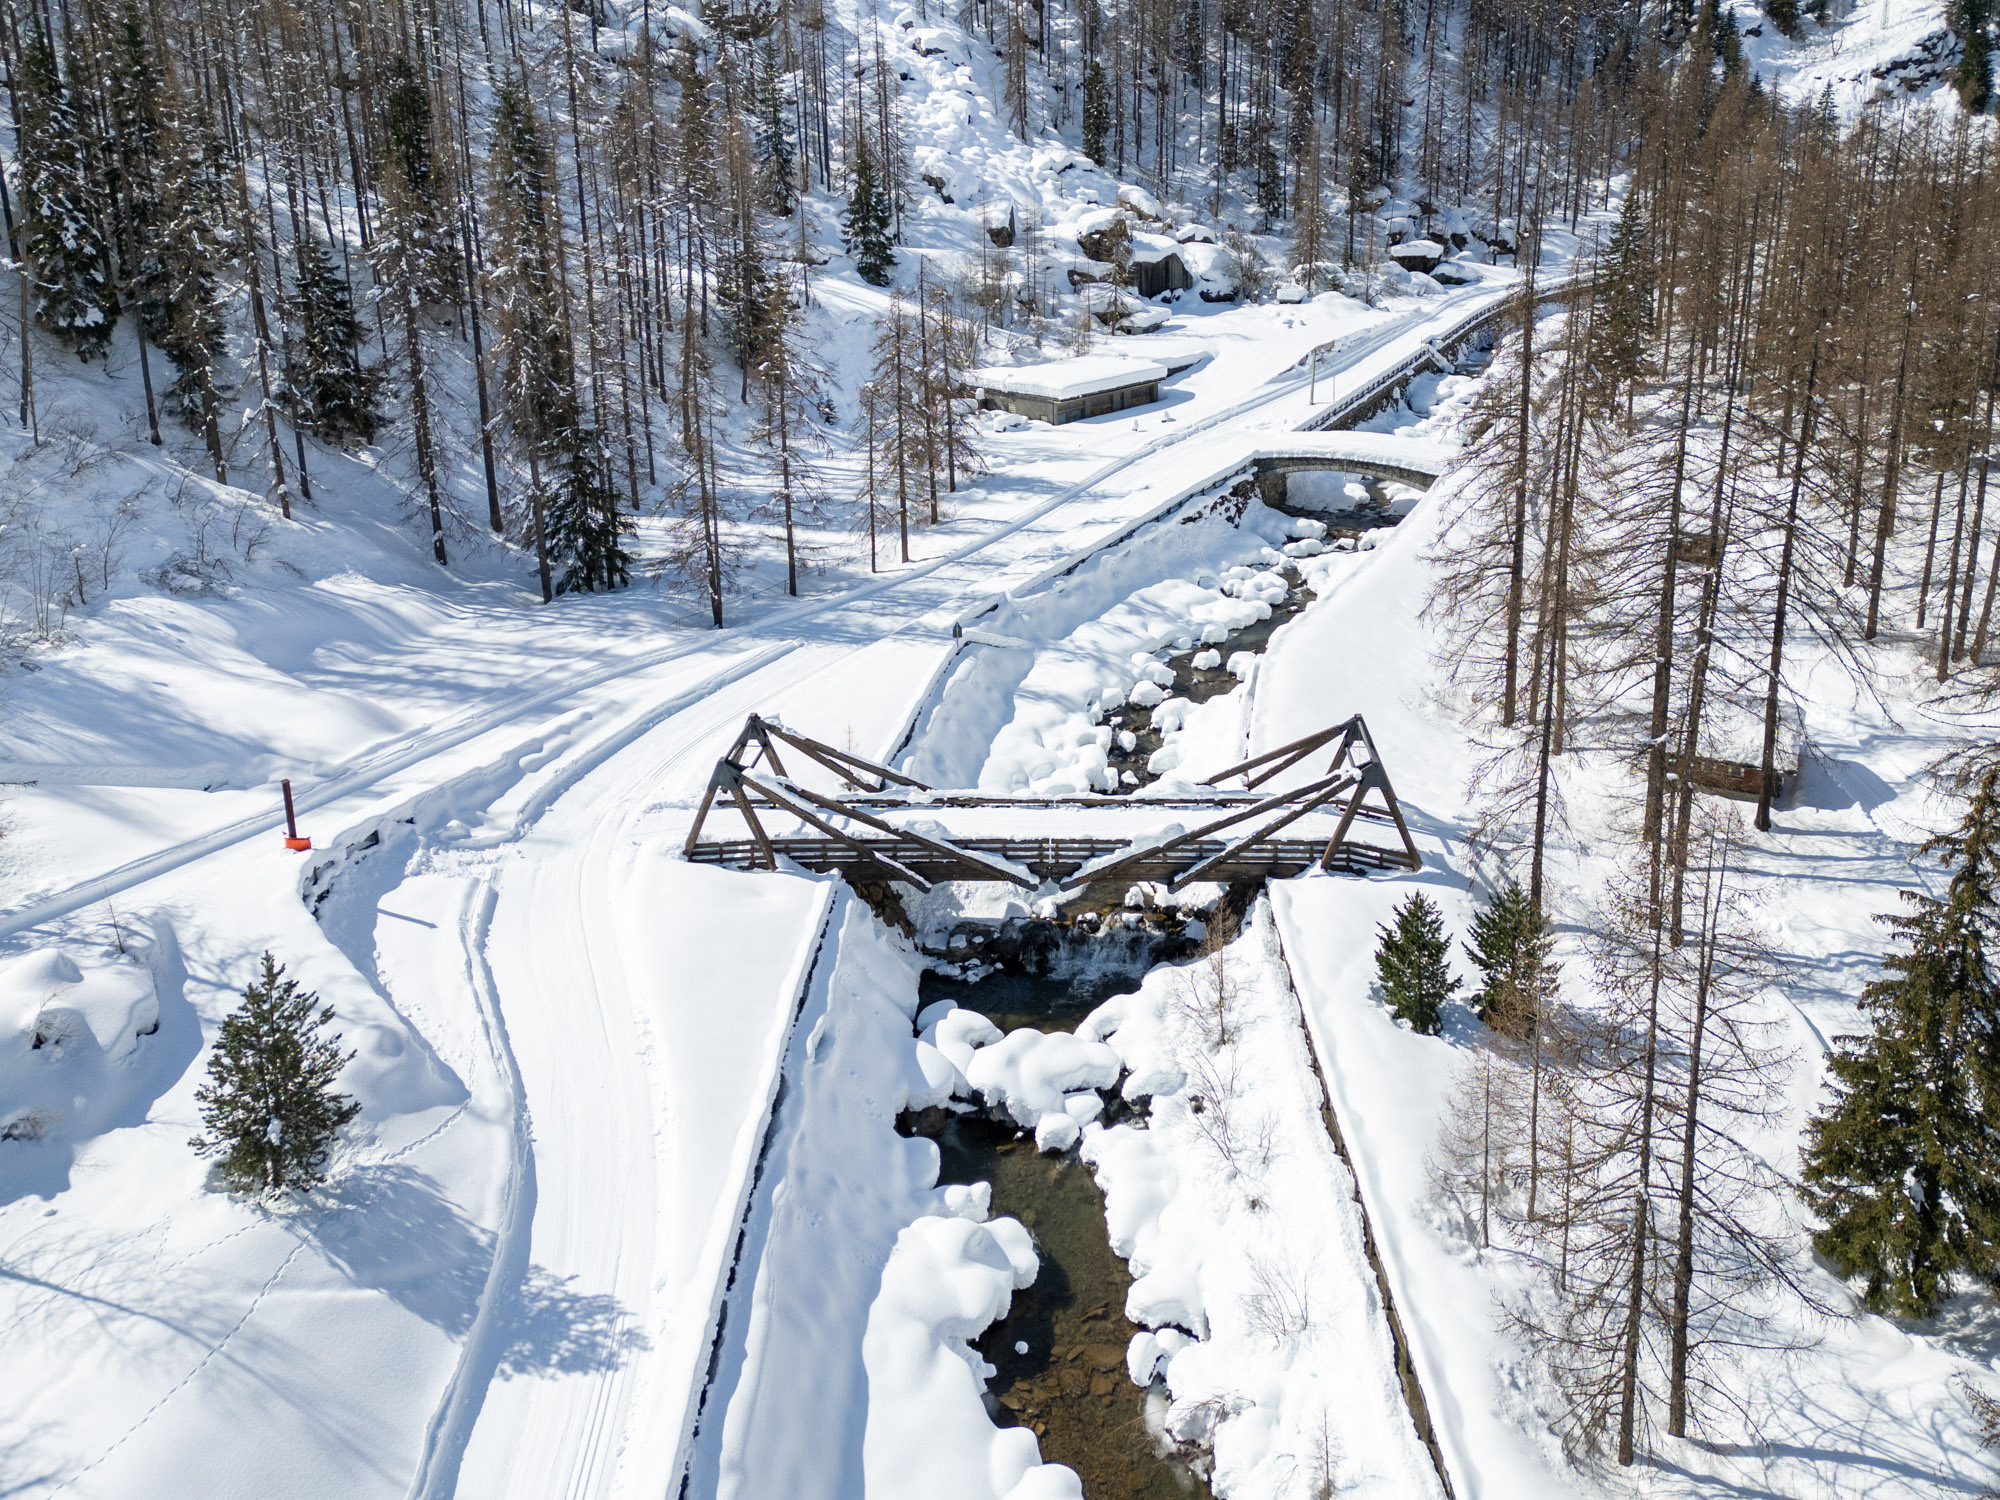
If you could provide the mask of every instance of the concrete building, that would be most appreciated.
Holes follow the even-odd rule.
[[[1171,373],[1165,365],[1105,356],[1087,356],[1022,367],[993,367],[971,371],[968,381],[979,390],[981,408],[1003,410],[1056,425],[1158,402],[1160,383]]]

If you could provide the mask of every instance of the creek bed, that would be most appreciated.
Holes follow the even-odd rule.
[[[1274,632],[1302,612],[1315,596],[1296,567],[1289,564],[1279,570],[1289,586],[1284,600],[1273,603],[1268,616],[1231,633],[1223,642],[1191,646],[1161,659],[1174,676],[1169,696],[1200,704],[1235,690],[1243,681],[1227,668],[1230,658],[1238,653],[1263,654]],[[1117,793],[1129,794],[1160,778],[1148,768],[1149,759],[1164,743],[1164,734],[1153,725],[1153,708],[1128,703],[1108,713],[1104,722],[1134,736],[1135,744],[1127,750],[1116,737],[1107,751],[1108,766],[1118,777]],[[1196,667],[1196,658],[1210,651],[1220,657],[1216,667]]]
[[[1078,1474],[1087,1500],[1179,1500],[1210,1495],[1195,1466],[1203,1456],[1179,1450],[1156,1433],[1167,1402],[1163,1390],[1139,1391],[1125,1372],[1125,1348],[1138,1329],[1122,1311],[1133,1277],[1109,1244],[1103,1197],[1089,1169],[1071,1152],[1044,1155],[1018,1127],[977,1114],[956,1114],[934,1135],[941,1152],[940,1184],[990,1182],[993,1214],[1014,1216],[1033,1232],[1041,1267],[1033,1286],[1016,1293],[1008,1312],[977,1341],[977,1350],[998,1371],[988,1382],[988,1408],[998,1426],[1027,1426],[1036,1433],[1044,1461],[1065,1464]],[[1108,996],[1138,989],[1140,973],[1097,970],[1070,979],[998,971],[974,982],[931,973],[921,983],[924,1003],[946,998],[983,1014],[1004,1030],[1068,1031]],[[1148,1402],[1155,1408],[1155,1422],[1147,1423]]]

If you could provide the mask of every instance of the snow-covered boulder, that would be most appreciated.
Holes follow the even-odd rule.
[[[1397,264],[1412,272],[1428,273],[1435,269],[1448,253],[1446,247],[1434,240],[1426,238],[1402,242],[1391,246],[1388,253]]]
[[[135,1065],[145,1040],[159,1030],[159,1007],[151,972],[131,958],[84,949],[50,947],[33,951],[0,968],[0,1142],[31,1140],[54,1134],[76,1141],[101,1131],[144,1081]]]
[[[1006,1217],[981,1223],[965,1217],[926,1216],[902,1229],[882,1273],[879,1292],[870,1308],[861,1350],[867,1381],[867,1413],[862,1446],[863,1483],[871,1500],[929,1500],[944,1494],[970,1500],[1082,1500],[1081,1486],[1073,1470],[1041,1462],[1038,1442],[1028,1427],[995,1428],[981,1396],[991,1370],[969,1343],[1007,1311],[1013,1292],[1031,1285],[1040,1267],[1028,1230]]]
[[[1117,1053],[1103,1043],[1082,1040],[1070,1033],[1045,1033],[1023,1027],[976,1051],[964,1070],[968,1081],[990,1103],[1004,1107],[1016,1123],[1026,1128],[1038,1127],[1045,1115],[1069,1115],[1065,1107],[1069,1096],[1083,1092],[1090,1093],[1090,1118],[1095,1118],[1096,1090],[1115,1086],[1122,1068]]]

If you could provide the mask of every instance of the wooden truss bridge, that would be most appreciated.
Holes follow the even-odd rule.
[[[943,881],[1003,881],[1032,890],[1049,881],[1068,891],[1099,881],[1185,883],[1289,877],[1316,867],[1345,874],[1421,866],[1421,861],[1374,743],[1360,715],[1222,770],[1200,785],[1213,790],[1169,796],[1079,794],[1025,799],[941,790],[752,714],[728,754],[719,760],[684,845],[687,859],[728,868],[778,870],[785,861],[812,872],[838,872],[854,882],[904,881],[924,891]],[[1331,745],[1334,754],[1322,774],[1288,790],[1264,794],[1258,788]],[[787,756],[838,777],[842,791],[834,796],[802,786],[786,768]],[[746,838],[703,837],[725,801],[742,817]],[[1401,847],[1386,847],[1357,837],[1362,829],[1392,831]],[[1308,819],[1336,821],[1330,835],[1308,837],[1298,825]],[[1165,820],[1174,813],[1209,814],[1192,829]],[[966,826],[956,833],[942,830],[940,813]],[[803,831],[774,834],[770,826],[796,823]]]

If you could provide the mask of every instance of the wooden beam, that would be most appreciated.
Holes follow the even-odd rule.
[[[1223,850],[1176,875],[1169,883],[1169,888],[1176,891],[1197,879],[1209,869],[1229,861],[1246,849],[1270,839],[1278,832],[1338,795],[1344,788],[1344,783],[1336,781],[1298,805],[1270,824],[1227,846]]]
[[[830,838],[854,850],[872,863],[885,869],[895,878],[914,884],[923,892],[934,888],[932,882],[858,838],[813,814],[809,809],[780,803],[785,810]],[[746,776],[742,779],[744,786],[756,786]],[[771,854],[771,868],[776,869],[775,854]],[[764,849],[770,849],[765,840]]]
[[[913,843],[934,853],[967,865],[991,878],[999,878],[1033,891],[1036,883],[1029,878],[954,845],[935,840],[895,826],[866,813],[788,782],[785,789],[794,797],[839,816],[847,817],[898,839]],[[781,793],[746,779],[746,784],[753,786],[795,815],[805,816],[803,810]]]
[[[1360,716],[1356,715],[1347,720],[1269,750],[1206,778],[1203,784],[1214,785],[1236,776],[1244,776],[1246,788],[1253,788],[1294,765],[1338,736],[1345,734],[1351,740],[1354,727],[1360,723]],[[1273,761],[1282,761],[1254,779],[1249,773]],[[1347,748],[1345,744],[1328,771],[1337,770]]]
[[[1115,877],[1117,873],[1143,860],[1156,858],[1262,813],[1311,796],[1333,785],[1340,778],[1328,777],[1290,792],[1276,794],[1160,843],[1137,848],[1126,858],[1093,870],[1080,870],[1063,884],[1063,890],[1073,889],[1082,883]]]

